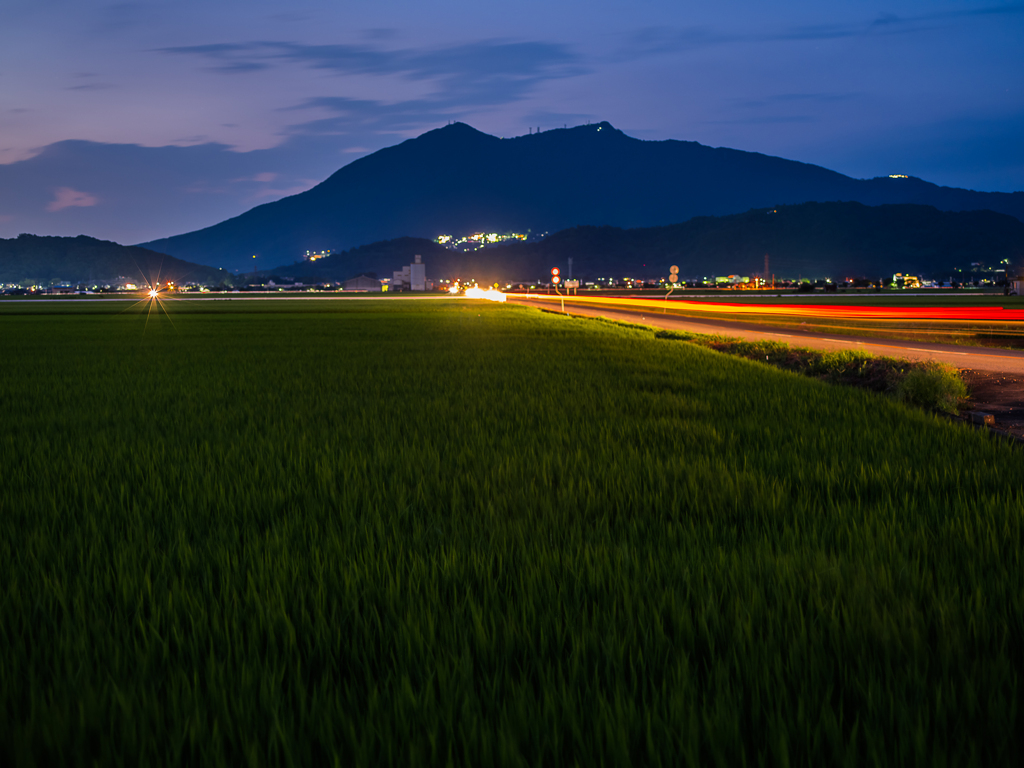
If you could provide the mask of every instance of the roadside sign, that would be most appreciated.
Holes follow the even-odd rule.
[[[669,281],[674,284],[674,283],[678,282],[678,274],[674,273],[671,273],[669,277]]]
[[[556,273],[552,278],[552,282],[553,284],[557,284],[560,282],[560,278]]]
[[[574,288],[579,288],[579,280],[573,279],[569,279],[564,281],[564,287],[569,289]]]
[[[678,266],[674,265],[672,265],[669,270],[670,274],[674,275],[678,275],[679,270]]]
[[[556,267],[551,269],[551,273],[553,276],[557,276],[560,274],[560,270]]]

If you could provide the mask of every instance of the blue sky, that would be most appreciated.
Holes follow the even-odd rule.
[[[0,7],[0,234],[83,234],[130,243],[194,230],[311,186],[357,157],[458,119],[500,136],[606,119],[635,138],[693,140],[816,163],[859,178],[904,172],[942,184],[991,191],[1024,191],[1024,4],[1015,2],[816,2],[613,0],[524,2],[376,0],[369,2],[147,0],[113,3],[96,0],[4,0]]]

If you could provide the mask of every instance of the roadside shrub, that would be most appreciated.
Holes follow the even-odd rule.
[[[893,394],[898,400],[923,407],[935,409],[950,413],[956,413],[958,404],[967,397],[967,388],[958,371],[955,367],[935,361],[909,365],[895,383]]]

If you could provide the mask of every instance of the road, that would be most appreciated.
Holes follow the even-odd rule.
[[[935,360],[963,369],[1005,374],[1024,375],[1024,352],[1009,350],[850,336],[774,328],[764,325],[718,320],[708,320],[654,312],[649,308],[593,306],[573,303],[572,299],[565,299],[565,312],[577,315],[600,317],[668,329],[707,334],[717,334],[753,340],[772,340],[815,349],[832,351],[856,349],[872,354],[920,361]],[[545,298],[529,297],[519,294],[508,294],[506,301],[556,311],[562,308],[558,297]]]

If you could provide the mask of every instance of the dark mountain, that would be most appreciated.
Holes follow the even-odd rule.
[[[126,246],[85,236],[71,237],[56,237],[22,234],[18,238],[0,239],[0,283],[15,283],[26,281],[47,284],[56,281],[71,283],[110,284],[126,281],[146,283],[157,279],[179,283],[219,284],[231,278],[225,271],[181,260],[168,255],[136,246]]]
[[[545,279],[553,266],[566,271],[570,256],[575,278],[667,276],[669,266],[676,263],[684,277],[763,273],[765,253],[769,254],[769,271],[782,278],[855,277],[878,278],[900,272],[941,279],[953,277],[957,268],[968,271],[975,262],[996,268],[1006,258],[1013,273],[1024,267],[1024,221],[991,211],[947,212],[921,205],[887,205],[871,207],[856,203],[809,203],[750,211],[726,217],[699,217],[671,226],[650,228],[580,227],[560,231],[538,242],[500,245],[468,253],[447,250],[428,240],[407,238],[366,246],[313,263],[280,269],[280,274],[340,280],[369,270],[383,276],[411,261],[413,254],[422,253],[429,278],[474,278],[483,282]]]
[[[252,254],[259,254],[262,264],[289,263],[305,250],[340,249],[406,236],[433,238],[442,233],[461,235],[476,231],[550,232],[581,225],[644,227],[668,225],[698,216],[734,214],[754,208],[818,201],[856,201],[870,205],[901,203],[928,204],[943,210],[994,210],[1024,219],[1024,193],[987,193],[941,187],[911,177],[857,180],[820,167],[760,154],[679,141],[640,141],[604,123],[504,139],[485,134],[458,122],[352,162],[309,191],[258,207],[207,229],[143,244],[179,257],[229,268],[249,269]]]

